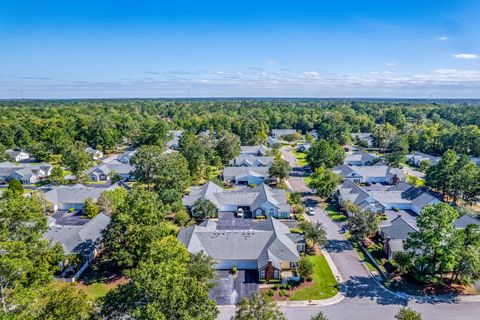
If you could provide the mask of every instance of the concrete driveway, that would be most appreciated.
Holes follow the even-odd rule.
[[[210,298],[216,301],[218,305],[232,305],[240,302],[242,298],[251,296],[254,292],[258,292],[259,286],[257,282],[258,278],[258,272],[255,270],[238,270],[236,275],[232,275],[229,270],[218,270],[217,273],[219,277],[218,285],[209,292]]]

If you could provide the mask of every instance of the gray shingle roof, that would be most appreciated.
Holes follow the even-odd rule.
[[[464,214],[454,222],[454,224],[455,228],[459,229],[463,229],[467,227],[470,224],[474,224],[478,226],[480,229],[480,220],[471,216]]]
[[[261,177],[265,179],[269,177],[269,172],[268,174],[269,168],[267,167],[224,167],[223,173],[224,179],[233,179],[237,180],[248,176]]]
[[[230,164],[236,166],[246,165],[247,166],[260,166],[258,165],[265,166],[271,166],[272,163],[274,159],[274,157],[268,156],[253,156],[250,155],[246,156],[239,156],[230,161]]]
[[[354,152],[347,154],[344,161],[344,165],[353,162],[360,162],[363,164],[368,162],[372,162],[377,158],[373,155],[369,154],[362,151],[354,151]]]
[[[241,155],[244,156],[253,155],[251,156],[256,156],[260,154],[265,155],[268,151],[272,150],[262,144],[261,145],[255,146],[241,146]]]
[[[90,198],[94,201],[96,201],[102,192],[115,189],[120,186],[117,184],[115,184],[106,188],[104,187],[92,187],[79,184],[72,186],[58,186],[50,190],[45,193],[45,199],[54,204],[63,203],[84,203],[87,198]]]
[[[281,261],[298,261],[299,255],[296,245],[293,239],[289,236],[290,232],[287,226],[273,218],[268,218],[267,220],[254,224],[254,228],[247,230],[216,230],[216,223],[210,221],[206,224],[193,226],[181,230],[177,237],[180,241],[184,243],[188,250],[192,253],[203,251],[215,260],[248,260],[257,262],[257,268],[261,268],[267,264],[269,260],[279,269]]]
[[[380,228],[381,231],[384,236],[387,236],[394,240],[397,239],[407,239],[409,234],[417,231],[415,228],[408,223],[400,216],[393,220],[392,220],[390,225],[389,226],[385,226]]]
[[[52,225],[49,229],[43,236],[44,238],[52,241],[52,243],[58,243],[63,247],[65,255],[66,254],[74,253],[85,254],[91,253],[96,246],[97,246],[101,236],[101,231],[105,229],[110,222],[110,218],[104,214],[100,213],[82,226],[66,226]]]

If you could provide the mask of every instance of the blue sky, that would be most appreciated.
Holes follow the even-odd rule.
[[[58,1],[0,0],[0,98],[175,97],[213,97],[446,97],[480,97],[480,1],[461,0],[373,1],[366,0],[294,1],[109,1]]]

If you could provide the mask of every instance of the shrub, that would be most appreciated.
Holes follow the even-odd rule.
[[[300,229],[296,228],[291,228],[290,231],[290,233],[302,233],[302,231]]]
[[[266,216],[262,215],[260,216],[256,216],[255,219],[261,220],[266,219]]]
[[[176,212],[174,218],[175,223],[180,226],[184,226],[188,223],[190,219],[190,215],[184,210],[179,210],[181,211]]]
[[[292,289],[292,285],[288,284],[286,287],[287,290],[291,290]]]
[[[398,212],[399,212],[399,209],[397,208],[393,208],[393,211]]]
[[[273,297],[275,293],[274,290],[270,289],[267,291],[267,295],[271,297]]]
[[[237,267],[235,266],[233,266],[231,270],[232,275],[233,274],[236,274],[237,272]]]
[[[278,290],[279,289],[279,285],[277,284],[276,283],[273,287],[274,290]]]
[[[76,210],[74,208],[70,208],[69,211],[70,212],[74,212]]]

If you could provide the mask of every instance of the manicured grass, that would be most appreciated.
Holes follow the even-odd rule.
[[[306,161],[307,154],[303,152],[299,152],[295,150],[291,152],[295,155],[295,156],[299,165],[300,166],[302,167],[307,165],[307,159]]]
[[[114,286],[108,284],[102,283],[91,283],[93,284],[85,285],[81,285],[80,288],[84,291],[85,291],[87,295],[94,299],[98,299],[104,297],[108,292],[114,288]]]
[[[421,179],[411,175],[408,175],[406,179],[406,182],[416,187],[424,187],[425,185],[425,181]]]
[[[311,176],[307,176],[303,177],[303,179],[306,185],[309,186],[309,182],[310,183],[312,179],[311,180]]]
[[[338,222],[343,222],[347,220],[347,217],[339,211],[335,205],[329,204],[324,204],[324,209],[328,215],[333,221]]]
[[[319,300],[326,299],[332,297],[337,294],[338,290],[337,282],[324,256],[322,255],[318,255],[306,257],[311,260],[314,266],[313,285],[299,290],[295,291],[289,299],[293,301],[306,300]]]
[[[357,243],[352,243],[353,246],[355,250],[359,256],[361,260],[367,267],[370,271],[378,272],[377,268],[374,266],[370,259],[363,251],[358,245]]]

